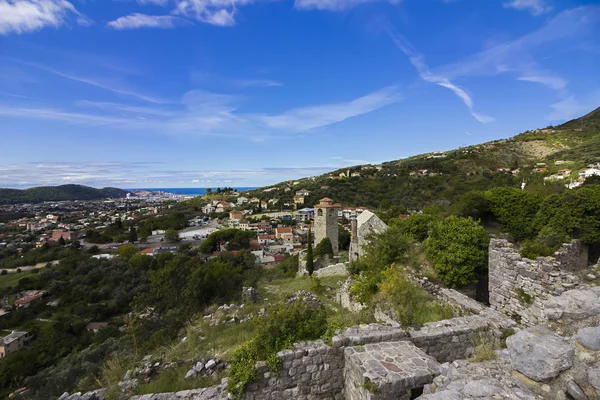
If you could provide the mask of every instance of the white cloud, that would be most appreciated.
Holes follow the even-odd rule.
[[[162,16],[156,16],[136,13],[130,15],[121,17],[113,21],[108,22],[107,25],[112,28],[120,30],[146,28],[173,28],[180,25],[189,23],[187,21],[177,17],[161,15]]]
[[[553,7],[546,5],[544,0],[511,0],[502,4],[506,8],[513,8],[519,10],[525,10],[530,12],[536,16],[551,11]]]
[[[78,24],[86,26],[92,23],[77,10],[69,1],[63,0],[0,0],[0,35],[4,35],[14,33],[19,34],[33,32],[40,30],[46,27],[52,27],[57,28],[64,24],[68,17],[75,17]]]
[[[353,117],[369,113],[383,107],[399,101],[401,97],[395,87],[389,87],[348,102],[305,107],[293,109],[279,115],[270,115],[256,116],[255,118],[269,128],[274,129],[295,132],[308,130],[340,122]]]
[[[165,187],[179,182],[186,183],[190,182],[197,185],[207,187],[214,187],[226,182],[230,186],[247,186],[251,185],[260,186],[279,181],[317,175],[336,169],[332,166],[312,167],[278,167],[250,168],[243,170],[196,170],[192,169],[174,170],[164,169],[163,162],[53,162],[43,161],[23,164],[0,164],[0,187],[24,187],[70,183],[86,184],[97,187],[112,186],[131,188],[150,187]]]
[[[236,96],[197,90],[186,93],[182,98],[181,103],[148,107],[108,102],[78,101],[76,110],[69,110],[25,104],[20,106],[0,104],[0,115],[22,119],[37,119],[84,125],[95,127],[109,125],[123,131],[134,130],[171,134],[183,134],[235,138],[259,141],[269,137],[279,137],[283,134],[293,134],[337,123],[356,116],[363,115],[400,100],[400,96],[395,88],[389,87],[347,102],[295,108],[279,114],[255,113],[246,113],[238,111],[238,106],[244,99]]]
[[[416,51],[406,39],[390,31],[387,32],[399,49],[408,57],[410,62],[416,69],[419,75],[424,81],[436,84],[450,90],[463,101],[475,119],[481,123],[485,124],[495,121],[494,118],[481,114],[475,112],[472,99],[464,89],[453,83],[446,77],[432,73],[424,60],[424,57]]]
[[[357,6],[364,3],[368,3],[380,1],[388,2],[392,4],[399,4],[401,0],[295,0],[294,4],[295,8],[302,10],[314,10],[343,11]]]
[[[600,102],[600,91],[597,91],[583,101],[577,100],[574,96],[570,96],[558,102],[551,105],[552,111],[547,117],[548,120],[555,122],[564,122],[581,116],[588,113],[597,107]]]
[[[170,101],[168,100],[139,93],[126,87],[122,87],[114,83],[110,83],[98,78],[85,77],[67,73],[39,64],[12,58],[5,57],[5,59],[50,73],[63,78],[97,87],[120,95],[134,97],[140,100],[153,103],[162,104],[170,103]]]
[[[539,75],[530,75],[526,76],[522,76],[516,79],[521,81],[525,81],[529,82],[538,83],[549,87],[553,89],[558,90],[565,88],[567,86],[567,82],[563,79],[561,77],[548,75],[547,76]]]
[[[164,6],[168,5],[169,0],[136,0],[138,4],[143,5],[151,5]]]
[[[254,3],[254,0],[176,0],[175,14],[194,19],[198,21],[218,26],[232,26],[236,23],[235,18],[238,7],[249,4]]]
[[[574,9],[563,11],[551,19],[541,28],[513,40],[502,43],[479,52],[457,62],[435,69],[434,72],[450,79],[478,76],[492,76],[506,73],[515,74],[516,78],[529,77],[528,80],[556,87],[561,86],[564,81],[559,77],[550,72],[545,71],[539,64],[541,60],[549,54],[555,55],[562,50],[573,51],[573,42],[582,40],[586,37],[593,39],[600,33],[600,7],[594,6],[582,6]]]

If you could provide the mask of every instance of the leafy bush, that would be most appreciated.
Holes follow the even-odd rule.
[[[482,226],[472,219],[451,216],[437,223],[430,228],[429,237],[425,243],[426,253],[428,257],[432,262],[438,275],[448,287],[457,287],[475,283],[483,273],[487,270],[489,238]]]
[[[437,220],[436,216],[429,214],[413,214],[407,220],[393,219],[390,221],[390,225],[397,228],[399,232],[419,242],[423,242],[427,237],[431,224]]]
[[[278,370],[280,366],[276,353],[281,350],[290,347],[293,343],[305,340],[312,340],[320,337],[327,331],[327,317],[325,309],[309,307],[302,300],[290,305],[286,304],[279,305],[268,311],[268,317],[259,321],[252,339],[241,347],[233,354],[229,371],[229,391],[238,397],[243,393],[246,385],[256,379],[255,365],[258,360],[266,360],[270,368]]]
[[[398,319],[403,326],[421,325],[427,322],[433,322],[454,317],[454,313],[452,309],[449,305],[438,302],[435,298],[422,288],[415,286],[403,271],[397,267],[390,267],[382,273],[382,282],[378,285],[382,295],[388,303],[392,305]]]

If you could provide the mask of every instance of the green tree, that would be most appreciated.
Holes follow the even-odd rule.
[[[136,228],[133,226],[131,226],[129,232],[129,243],[133,243],[138,241],[138,238]]]
[[[130,259],[136,254],[138,253],[136,247],[130,244],[120,246],[119,251],[119,257],[129,260]]]
[[[328,256],[332,257],[334,253],[333,250],[332,244],[329,238],[327,237],[326,237],[321,240],[321,242],[315,247],[314,252],[314,257],[316,258],[323,257],[328,255]]]
[[[129,259],[129,263],[132,268],[140,269],[145,270],[149,269],[151,264],[152,264],[153,258],[149,256],[140,253],[136,253]]]
[[[65,239],[61,236],[58,241],[58,242],[60,246],[64,246],[66,243]]]
[[[389,222],[390,226],[397,228],[400,233],[409,237],[419,242],[423,242],[427,237],[431,224],[438,219],[436,216],[429,214],[413,214],[407,220],[393,219]]]
[[[166,240],[168,242],[178,242],[180,238],[179,237],[178,231],[174,229],[168,229],[164,234],[164,240]]]
[[[308,241],[306,259],[307,263],[306,264],[306,269],[308,273],[311,278],[314,271],[314,265],[312,237],[312,232],[310,228],[309,228],[307,240]]]
[[[537,231],[534,220],[542,202],[543,196],[536,192],[523,191],[515,188],[505,187],[501,187],[492,189],[486,192],[486,197],[489,202],[490,209],[497,220],[503,224],[508,232],[513,236],[515,240],[522,240],[534,237]]]
[[[425,243],[426,254],[432,263],[438,275],[448,287],[458,287],[477,282],[479,278],[487,269],[489,237],[481,225],[470,218],[463,218],[451,216],[430,227],[429,237]]]
[[[585,179],[585,180],[583,184],[585,186],[593,185],[597,185],[600,184],[600,176],[596,175],[594,175]]]

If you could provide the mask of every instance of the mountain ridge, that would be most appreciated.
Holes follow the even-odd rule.
[[[68,185],[50,186],[42,186],[25,189],[20,189],[0,188],[0,204],[37,203],[48,201],[90,200],[99,200],[107,198],[117,198],[124,197],[128,191],[119,188],[107,187],[99,189],[83,185],[69,184]]]

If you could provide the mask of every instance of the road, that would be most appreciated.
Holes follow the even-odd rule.
[[[0,273],[2,273],[2,271],[6,271],[8,274],[17,273],[17,269],[21,269],[21,272],[25,272],[34,270],[38,270],[43,268],[49,263],[47,262],[45,263],[39,263],[33,266],[23,266],[11,269],[0,269]],[[53,265],[57,265],[59,262],[59,260],[54,260],[56,261],[49,262]]]

